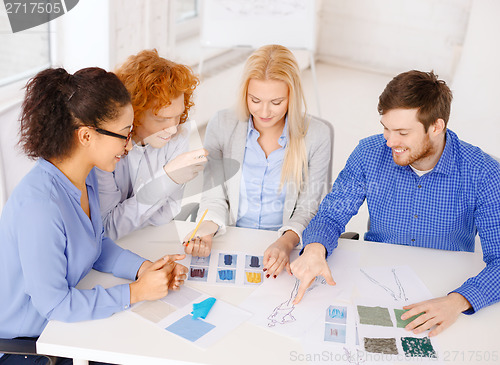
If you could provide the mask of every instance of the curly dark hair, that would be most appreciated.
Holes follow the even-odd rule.
[[[118,116],[122,107],[130,103],[130,96],[125,87],[115,74],[96,67],[83,69],[72,75],[62,68],[52,68],[41,71],[27,83],[20,121],[20,139],[19,143],[28,157],[33,158],[41,157],[47,159],[65,157],[69,155],[73,147],[75,131],[82,125],[98,128],[103,122],[112,120]]]
[[[432,72],[425,72],[414,70],[398,74],[389,82],[379,98],[378,111],[381,116],[391,109],[402,108],[409,109],[418,108],[417,117],[420,122],[424,125],[425,132],[440,118],[444,120],[446,126],[449,119],[452,99],[452,92],[443,80],[439,80],[437,75]]]

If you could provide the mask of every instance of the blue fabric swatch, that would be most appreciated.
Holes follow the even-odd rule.
[[[201,318],[205,319],[211,309],[215,303],[216,302],[216,298],[210,297],[199,303],[193,303],[193,311],[190,313],[193,315],[193,319]]]
[[[166,330],[177,335],[186,339],[192,342],[196,341],[210,331],[215,328],[215,326],[200,319],[193,320],[193,317],[190,315],[186,315],[166,328]]]

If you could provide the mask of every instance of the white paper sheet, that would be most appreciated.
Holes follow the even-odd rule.
[[[433,297],[431,293],[413,270],[408,265],[402,266],[381,266],[361,267],[358,271],[356,277],[356,284],[358,295],[358,300],[379,305],[391,305],[402,306],[430,299]]]
[[[356,272],[355,276],[357,296],[356,302],[351,305],[344,305],[347,310],[347,314],[345,343],[326,340],[328,325],[323,318],[318,318],[311,326],[301,340],[304,348],[304,353],[295,355],[308,360],[312,364],[323,364],[328,361],[344,364],[386,364],[398,363],[439,364],[443,362],[439,357],[439,342],[435,337],[430,340],[438,358],[434,359],[422,357],[411,358],[406,356],[402,344],[402,337],[422,338],[428,336],[428,331],[418,335],[397,327],[397,321],[394,309],[401,309],[405,305],[432,298],[432,295],[414,271],[408,266],[374,266],[370,267],[355,268]],[[392,325],[388,326],[361,324],[357,305],[386,308]],[[379,339],[395,339],[397,355],[375,353],[366,351],[364,344],[364,338]],[[330,326],[330,335],[340,333],[341,326]],[[341,302],[332,302],[331,305],[342,306]]]
[[[359,254],[347,250],[337,249],[328,260],[332,273],[337,285],[333,286],[328,285],[322,277],[318,277],[308,290],[299,305],[293,305],[293,301],[297,293],[299,283],[297,279],[285,272],[280,274],[276,279],[265,279],[264,283],[239,306],[254,314],[250,322],[281,334],[297,338],[303,335],[306,330],[317,320],[324,315],[324,311],[317,308],[327,308],[330,302],[337,300],[350,300],[353,284],[352,278],[358,266]]]
[[[209,296],[191,288],[184,286],[178,291],[172,291],[165,297],[159,300],[150,302],[141,302],[132,306],[131,312],[143,318],[197,346],[204,349],[210,346],[223,337],[249,318],[252,317],[250,313],[244,310],[224,302],[217,299],[210,311],[205,319],[192,319],[191,313],[193,309],[193,303],[197,303],[209,298]]]

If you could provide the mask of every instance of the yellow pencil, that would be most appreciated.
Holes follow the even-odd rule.
[[[192,240],[195,235],[201,224],[204,219],[204,218],[208,211],[208,209],[206,209],[192,234],[188,241],[189,242],[186,242],[185,246],[187,246],[191,240]]]

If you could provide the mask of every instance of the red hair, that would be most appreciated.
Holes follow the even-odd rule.
[[[134,110],[134,124],[137,125],[140,117],[145,110],[152,109],[155,115],[161,109],[170,105],[173,99],[184,93],[184,100],[185,110],[180,119],[180,123],[186,122],[189,110],[194,104],[192,99],[194,91],[199,83],[199,79],[193,73],[189,67],[167,60],[159,56],[157,49],[151,50],[144,50],[135,55],[131,56],[116,70],[116,74],[126,87],[131,96],[132,105]]]

